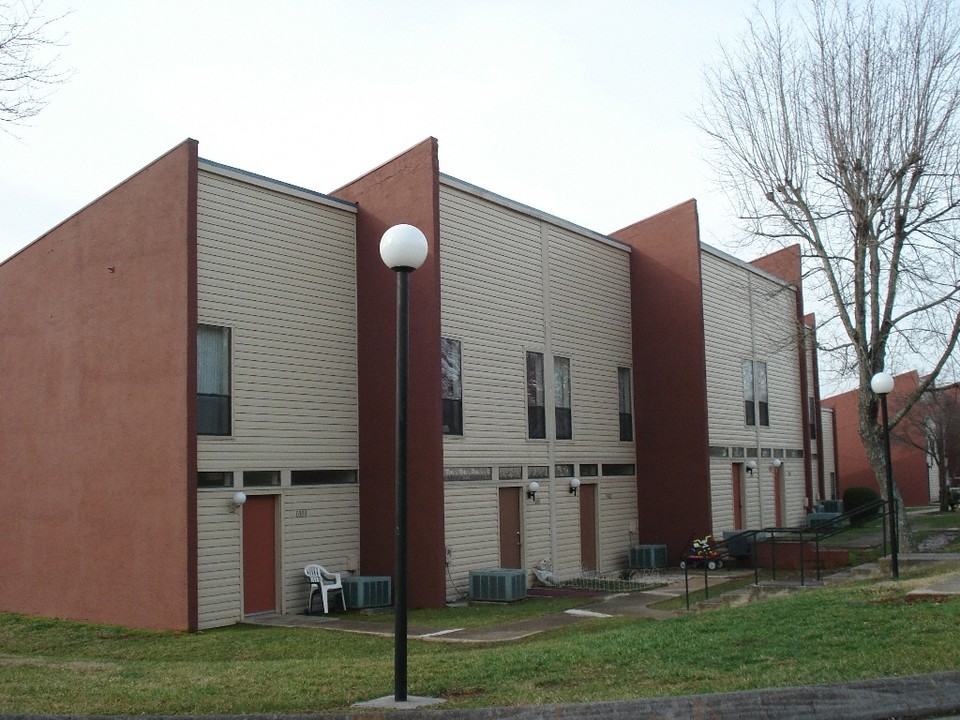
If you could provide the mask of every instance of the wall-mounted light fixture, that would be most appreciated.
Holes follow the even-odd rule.
[[[746,462],[745,468],[748,474],[752,477],[754,472],[758,466],[756,460],[750,460]]]
[[[531,481],[528,486],[527,493],[527,498],[536,502],[536,494],[540,487],[539,483],[535,481]]]
[[[231,508],[233,512],[237,512],[242,505],[246,502],[247,498],[246,493],[239,491],[233,494],[231,501]]]
[[[782,466],[783,462],[780,458],[775,458],[772,462],[772,466],[774,469],[778,469]]]
[[[578,489],[581,483],[579,478],[574,477],[570,479],[569,488],[569,493],[575,496],[579,495],[578,494]]]

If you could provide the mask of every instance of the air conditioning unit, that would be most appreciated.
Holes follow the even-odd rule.
[[[521,569],[510,569],[496,568],[496,569],[469,571],[469,600],[476,601],[511,602],[526,597],[526,572]]]
[[[390,576],[355,576],[342,579],[342,588],[345,602],[347,609],[358,609],[388,606],[392,605],[391,580]]]
[[[630,548],[629,559],[629,568],[634,569],[660,568],[667,565],[667,545],[638,545]]]
[[[828,499],[820,501],[820,511],[826,513],[842,513],[844,512],[842,499]]]

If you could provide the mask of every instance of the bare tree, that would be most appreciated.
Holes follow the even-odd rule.
[[[960,255],[957,240],[960,199],[960,23],[950,0],[819,0],[791,5],[779,0],[765,16],[761,10],[737,46],[727,49],[720,63],[707,72],[708,90],[700,125],[715,146],[714,164],[752,239],[772,246],[801,245],[807,288],[830,308],[817,331],[825,351],[859,382],[859,433],[885,496],[884,433],[877,421],[879,402],[870,389],[870,378],[890,364],[922,362],[927,376],[890,419],[894,427],[936,378],[955,348],[960,327]],[[903,522],[905,545],[912,546],[907,523]]]
[[[61,41],[60,36],[54,34],[56,24],[63,16],[45,18],[42,13],[42,0],[1,0],[0,5],[0,122],[4,125],[17,124],[38,114],[44,107],[53,88],[65,80],[65,74],[57,69],[58,57],[55,50]]]

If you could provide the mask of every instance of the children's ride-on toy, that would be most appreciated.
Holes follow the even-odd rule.
[[[723,566],[723,561],[720,552],[714,548],[711,542],[713,537],[708,534],[705,538],[693,540],[689,548],[683,555],[679,565],[681,569],[705,566],[710,570],[714,570]]]

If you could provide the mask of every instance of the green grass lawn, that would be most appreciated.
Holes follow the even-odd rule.
[[[833,587],[719,612],[686,614],[670,620],[592,619],[570,627],[509,644],[471,645],[410,640],[409,650],[409,693],[446,698],[450,706],[489,706],[621,699],[804,684],[946,670],[960,668],[960,645],[955,638],[960,616],[960,599],[943,602],[905,602],[906,590],[933,580],[904,578],[898,583],[886,581]],[[392,693],[393,640],[318,629],[239,626],[193,634],[150,632],[0,614],[0,713],[91,714],[190,714],[297,713],[348,708],[352,703]],[[444,627],[463,627],[472,608],[442,610]],[[498,606],[491,606],[486,621],[496,621]]]

